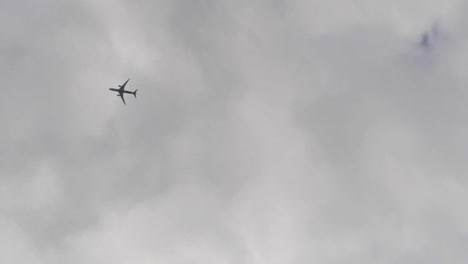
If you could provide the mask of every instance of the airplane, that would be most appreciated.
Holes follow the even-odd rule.
[[[132,92],[130,91],[124,90],[124,89],[126,85],[130,79],[129,79],[122,85],[118,85],[119,87],[119,89],[111,88],[109,88],[109,90],[118,92],[117,96],[119,96],[121,97],[124,104],[126,105],[124,98],[124,93],[133,94],[135,97],[136,99],[136,93],[138,89]]]

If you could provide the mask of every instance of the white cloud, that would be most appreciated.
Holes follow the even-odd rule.
[[[0,105],[4,136],[0,140],[0,234],[5,263],[155,263],[419,263],[466,263],[466,215],[463,209],[466,170],[465,67],[464,5],[459,1],[276,1],[253,1],[227,2],[178,0],[169,3],[158,1],[87,1],[72,5],[49,1],[39,8],[25,9],[22,4],[7,1],[1,11],[7,41],[0,44],[5,90]],[[138,99],[128,98],[127,106],[107,90],[131,77],[128,89],[139,89]],[[419,46],[422,34],[434,26],[438,26],[429,48]]]

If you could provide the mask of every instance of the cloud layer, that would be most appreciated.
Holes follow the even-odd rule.
[[[43,3],[6,1],[0,5],[0,17],[3,39],[0,50],[4,91],[0,101],[2,132],[0,143],[0,263],[270,263],[467,263],[467,216],[463,204],[466,199],[465,159],[468,153],[465,65],[468,57],[467,40],[464,33],[466,8],[461,1],[352,1],[235,1],[221,3],[213,0],[139,1],[84,1],[72,4],[49,0]],[[130,78],[129,90],[139,89],[138,99],[128,97],[126,106],[107,90]],[[424,33],[430,41],[420,45]]]

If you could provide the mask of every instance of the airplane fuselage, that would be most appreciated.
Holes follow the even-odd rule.
[[[134,94],[134,92],[130,91],[117,89],[113,88],[109,88],[109,90],[118,92],[119,94],[126,93],[130,94]]]

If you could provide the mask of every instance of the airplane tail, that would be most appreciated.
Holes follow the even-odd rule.
[[[133,93],[133,94],[135,97],[136,99],[136,94],[138,89],[136,89]]]

